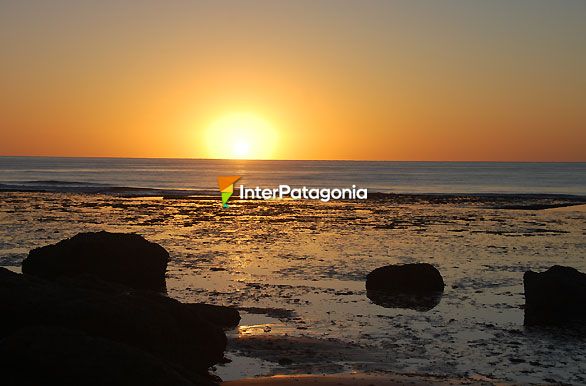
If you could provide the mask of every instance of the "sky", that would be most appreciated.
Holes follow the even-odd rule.
[[[276,1],[0,1],[0,155],[225,158],[475,161],[586,161],[586,1],[497,0],[427,1]]]

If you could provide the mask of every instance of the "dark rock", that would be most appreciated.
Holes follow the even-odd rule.
[[[170,254],[161,246],[146,240],[141,236],[136,234],[112,233],[103,231],[99,232],[81,233],[69,239],[63,240],[57,243],[32,250],[22,264],[23,273],[49,279],[87,274],[93,275],[105,281],[120,283],[133,288],[160,291],[165,289],[165,273]]]
[[[190,309],[201,317],[207,320],[213,324],[223,328],[232,328],[237,326],[241,318],[238,310],[234,308],[207,304],[203,303],[192,303],[190,304],[184,304],[184,306]]]
[[[398,291],[411,293],[424,292],[443,291],[444,287],[443,279],[439,271],[432,265],[425,263],[415,263],[417,264],[390,265],[378,268],[367,274],[366,287],[369,290]]]
[[[22,275],[0,268],[0,306],[2,311],[0,321],[0,338],[9,335],[22,328],[35,325],[54,326],[80,331],[93,337],[99,337],[137,348],[163,360],[185,369],[188,373],[206,375],[209,367],[221,361],[226,345],[226,336],[222,330],[208,321],[195,310],[161,294],[149,291],[130,290],[124,287],[98,280],[79,280],[72,278],[64,280],[48,281],[26,275]]]
[[[583,323],[586,319],[586,275],[573,268],[555,265],[542,273],[530,271],[525,272],[524,277],[525,301],[525,313],[524,324],[528,326],[533,325],[557,325],[575,321]]]
[[[432,309],[440,302],[444,287],[443,278],[437,269],[432,265],[425,263],[416,263],[418,264],[391,265],[378,268],[369,273],[366,280],[367,296],[374,303],[381,306],[391,308],[408,308],[422,311],[426,311]]]
[[[387,308],[402,308],[411,309],[419,311],[428,311],[432,309],[440,303],[443,293],[440,291],[430,292],[429,294],[421,293],[403,293],[395,291],[367,290],[367,297],[375,304]]]
[[[0,363],[2,363],[2,384],[17,386],[55,385],[70,386],[84,385],[91,386],[114,385],[127,386],[131,385],[152,386],[192,386],[196,385],[213,386],[212,380],[196,375],[182,374],[180,369],[163,360],[131,346],[102,338],[89,336],[85,332],[64,329],[59,327],[36,326],[22,329],[0,340]]]

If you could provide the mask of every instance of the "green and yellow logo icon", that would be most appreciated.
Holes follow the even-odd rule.
[[[225,208],[229,207],[227,203],[229,199],[233,194],[234,190],[234,183],[240,179],[240,176],[218,176],[217,178],[222,200],[222,206]]]

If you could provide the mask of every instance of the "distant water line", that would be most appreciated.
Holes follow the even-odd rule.
[[[400,193],[533,193],[586,195],[586,163],[508,163],[486,162],[406,162],[376,161],[276,161],[175,159],[97,158],[24,157],[0,157],[0,190],[23,191],[35,191],[156,194],[163,192],[215,192],[217,175],[239,175],[246,185],[272,188],[285,184],[295,187],[309,186],[334,188],[354,185],[367,188],[369,192]]]

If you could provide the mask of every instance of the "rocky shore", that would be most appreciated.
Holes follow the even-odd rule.
[[[99,232],[81,234],[51,246],[33,250],[23,264],[23,274],[17,274],[0,267],[0,303],[3,311],[0,320],[0,361],[4,368],[2,376],[3,384],[18,385],[58,384],[63,385],[211,385],[219,381],[207,372],[210,367],[224,360],[226,338],[223,328],[236,326],[240,318],[235,309],[205,304],[184,304],[156,291],[164,281],[164,270],[157,269],[158,279],[152,271],[152,260],[168,259],[168,253],[161,247],[148,242],[140,236]],[[152,277],[153,289],[136,289],[147,282],[138,279]],[[128,271],[132,265],[134,272],[123,280],[106,281],[110,278],[122,279],[119,273]]]
[[[65,385],[201,385],[212,386],[222,380],[209,374],[211,366],[227,361],[224,356],[227,340],[224,330],[238,325],[241,318],[237,309],[202,303],[193,304],[181,303],[165,294],[165,271],[170,256],[164,248],[135,234],[101,232],[79,234],[54,244],[32,250],[22,264],[22,275],[0,267],[0,303],[4,312],[0,322],[0,362],[5,367],[2,377],[10,385],[60,384]],[[586,296],[586,275],[568,267],[555,266],[543,273],[526,272],[524,278],[526,303],[525,310],[525,324],[529,326],[552,326],[584,323],[585,317],[583,306]],[[390,308],[404,308],[426,313],[440,303],[445,284],[442,275],[433,265],[424,263],[378,267],[366,276],[367,297],[375,304]],[[336,341],[279,337],[257,339],[254,335],[235,342],[235,349],[269,360],[277,358],[280,365],[303,364],[306,359],[326,354],[333,362],[365,360],[379,361],[383,359],[358,346],[344,352]],[[286,385],[292,382],[330,384],[337,377],[320,380],[314,378],[245,381],[241,384]],[[388,384],[400,384],[399,377],[377,379]],[[441,384],[439,380],[421,378],[422,384]],[[358,382],[350,378],[342,378],[343,382]],[[253,307],[248,312],[258,312]]]
[[[584,212],[578,207],[538,210],[532,207],[566,204],[545,199],[499,202],[491,197],[473,202],[455,197],[413,197],[405,204],[391,198],[323,206],[305,202],[259,203],[236,203],[228,213],[209,201],[19,193],[4,194],[0,218],[5,233],[0,236],[1,264],[11,270],[0,273],[0,297],[4,305],[0,349],[5,384],[41,384],[58,379],[60,384],[205,384],[260,375],[305,373],[382,372],[392,378],[396,374],[433,374],[470,382],[485,379],[529,383],[584,383],[584,335],[580,333],[582,295]],[[369,272],[384,272],[381,283],[368,285]],[[429,288],[419,286],[424,271],[435,272],[426,279],[435,284]],[[412,275],[404,268],[414,265],[421,274]],[[142,258],[132,255],[136,244]],[[90,234],[73,236],[82,229]]]

